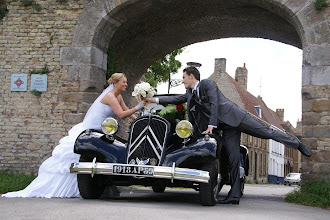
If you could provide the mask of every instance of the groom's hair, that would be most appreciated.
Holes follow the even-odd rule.
[[[200,81],[200,73],[196,67],[189,66],[191,67],[186,67],[183,71],[184,73],[185,71],[187,75],[193,74],[194,77],[199,81]]]

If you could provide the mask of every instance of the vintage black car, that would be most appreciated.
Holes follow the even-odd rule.
[[[177,114],[172,110],[182,111],[182,107],[179,109],[170,105],[165,107],[157,105],[152,107],[147,113],[141,115],[131,123],[127,141],[115,136],[119,126],[115,118],[106,118],[102,124],[102,131],[94,130],[87,130],[81,133],[75,143],[74,152],[81,155],[79,163],[73,163],[70,169],[71,173],[78,173],[78,185],[81,196],[86,199],[95,199],[100,197],[107,185],[125,186],[136,185],[151,186],[154,192],[164,192],[166,187],[179,187],[192,188],[199,191],[201,205],[211,206],[216,204],[218,194],[224,184],[230,183],[227,169],[220,169],[227,166],[224,162],[225,153],[221,153],[222,146],[221,139],[218,135],[207,135],[193,134],[193,125],[187,120],[177,120]],[[242,189],[244,189],[245,177],[242,177],[243,184]],[[168,112],[162,110],[172,109]],[[247,171],[242,172],[247,175]],[[244,157],[246,158],[247,150]]]

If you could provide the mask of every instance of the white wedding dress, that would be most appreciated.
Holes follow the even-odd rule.
[[[71,128],[68,135],[60,140],[58,145],[54,148],[51,157],[44,161],[39,168],[38,175],[25,189],[19,191],[6,193],[1,196],[6,197],[40,197],[49,198],[58,197],[63,198],[76,197],[80,197],[77,181],[77,174],[72,174],[69,170],[71,163],[79,161],[80,155],[73,152],[74,143],[79,134],[86,129],[96,129],[101,130],[101,122],[107,117],[114,116],[114,113],[110,106],[101,103],[102,98],[113,89],[113,83],[110,86],[106,88],[98,98],[94,102],[86,114],[83,122],[78,124]]]

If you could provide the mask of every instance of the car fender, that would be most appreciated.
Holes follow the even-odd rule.
[[[126,163],[126,146],[125,144],[106,135],[98,131],[94,130],[86,130],[79,135],[75,142],[74,148],[74,152],[81,155],[84,159],[92,159],[96,157],[96,162],[113,163]]]
[[[186,145],[179,149],[166,154],[162,166],[172,166],[173,163],[175,163],[177,167],[187,167],[192,164],[196,164],[205,162],[210,160],[211,159],[217,158],[216,154],[217,150],[217,143],[215,139],[213,138],[208,139],[210,140],[199,139],[195,142]]]

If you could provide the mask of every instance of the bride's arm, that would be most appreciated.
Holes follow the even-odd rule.
[[[129,110],[129,109],[126,105],[124,101],[120,95],[121,100],[120,98],[119,102],[121,106],[124,111]],[[135,119],[136,117],[133,113],[130,117],[129,115],[130,118]]]
[[[114,94],[110,93],[106,94],[108,95],[105,95],[101,102],[110,106],[114,112],[118,117],[123,118],[130,116],[135,113],[135,112],[139,110],[137,107],[136,107],[129,109],[124,110],[120,104],[120,102],[119,100],[122,100],[123,102],[121,95],[118,96],[118,99],[116,98]]]

